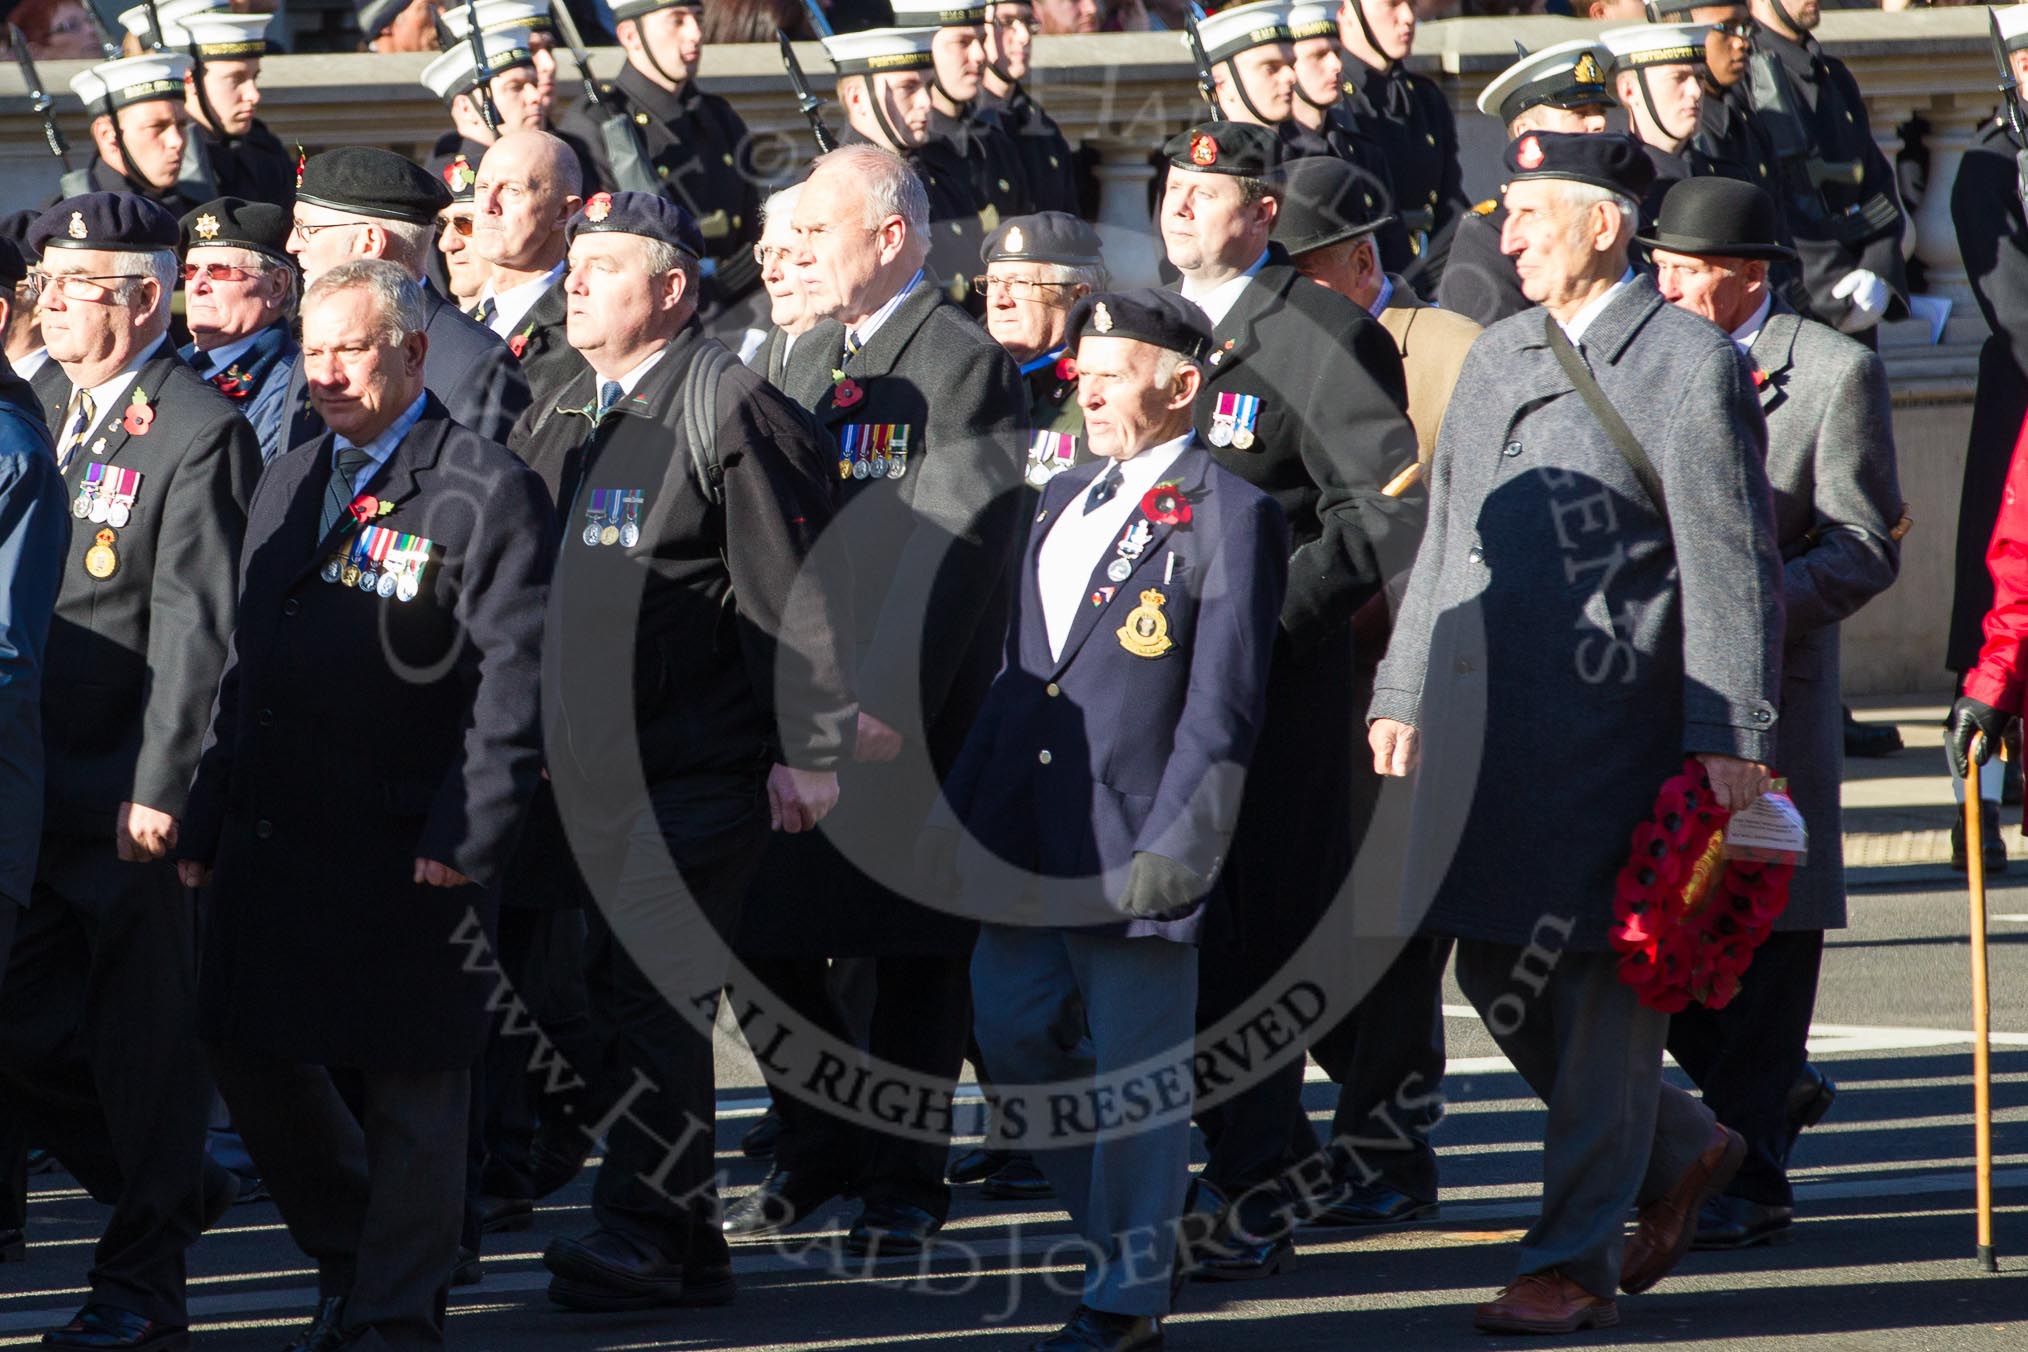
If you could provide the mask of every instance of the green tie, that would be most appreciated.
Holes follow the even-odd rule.
[[[335,456],[335,469],[328,483],[319,531],[319,539],[328,535],[341,516],[345,514],[355,498],[354,485],[360,472],[373,462],[364,449],[348,446],[337,449]]]

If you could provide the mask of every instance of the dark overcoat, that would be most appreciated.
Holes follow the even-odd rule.
[[[1081,213],[1076,166],[1072,150],[1061,129],[1025,87],[1016,84],[1004,101],[984,92],[978,98],[976,116],[980,121],[994,123],[1012,139],[1025,178],[1032,211],[1062,211],[1073,214]]]
[[[54,463],[52,441],[32,389],[0,361],[0,907],[28,905],[35,876],[44,807],[44,741],[41,703],[48,639],[71,531],[69,496]]]
[[[569,344],[566,327],[567,315],[566,273],[547,289],[506,338],[507,348],[519,361],[530,390],[530,408],[559,401],[564,388],[589,369],[581,355]]]
[[[840,770],[841,803],[817,832],[777,837],[770,843],[740,935],[743,948],[773,954],[968,953],[974,926],[908,900],[921,894],[913,863],[916,837],[999,666],[1019,522],[1018,486],[1027,433],[1026,400],[1015,363],[928,279],[909,294],[845,368],[852,385],[833,384],[831,373],[842,354],[843,328],[830,321],[800,336],[791,354],[788,393],[811,410],[842,447],[881,427],[899,428],[907,437],[906,465],[878,479],[854,477],[845,456],[840,515],[819,547],[819,567],[850,568],[853,688],[862,709],[904,735],[901,758],[886,764],[849,763]]]
[[[1469,352],[1439,438],[1427,527],[1368,712],[1417,727],[1423,746],[1414,785],[1404,909],[1433,933],[1519,945],[1536,940],[1576,951],[1606,951],[1615,885],[1636,824],[1649,818],[1660,786],[1693,753],[1719,753],[1773,762],[1783,617],[1781,572],[1765,465],[1765,428],[1745,361],[1728,336],[1701,318],[1664,303],[1651,282],[1639,277],[1616,292],[1582,334],[1581,353],[1661,476],[1666,520],[1562,371],[1545,339],[1546,311],[1531,310],[1488,329]]]
[[[176,854],[215,866],[200,977],[200,1028],[205,1039],[284,1059],[347,1067],[437,1071],[472,1065],[483,1045],[491,978],[467,967],[478,935],[491,933],[501,876],[541,769],[538,679],[550,515],[540,483],[510,452],[455,424],[432,397],[423,415],[363,490],[395,507],[374,524],[427,551],[412,600],[349,584],[330,565],[365,535],[348,514],[320,538],[317,528],[333,464],[330,434],[289,452],[264,473],[250,510],[237,625]],[[444,862],[475,884],[443,889],[412,882],[417,857]]]
[[[138,371],[125,406],[108,410],[100,427],[63,473],[74,510],[92,463],[140,474],[127,525],[74,521],[45,673],[44,712],[48,753],[46,829],[110,840],[119,803],[136,802],[181,818],[233,624],[240,547],[261,458],[256,435],[231,402],[190,370],[165,343]],[[53,361],[32,382],[54,435],[61,435],[71,384]],[[108,530],[115,569],[103,578],[92,576],[85,559]],[[154,413],[130,432],[125,412],[137,390]]]

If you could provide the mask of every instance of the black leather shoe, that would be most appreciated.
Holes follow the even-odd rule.
[[[781,1118],[771,1107],[741,1136],[740,1147],[746,1157],[756,1159],[773,1159],[781,1128]]]
[[[202,1200],[201,1232],[210,1231],[221,1223],[240,1198],[241,1184],[239,1177],[228,1170],[207,1160],[202,1173]]]
[[[1294,1261],[1293,1238],[1285,1234],[1266,1239],[1250,1240],[1226,1234],[1194,1252],[1190,1275],[1194,1280],[1223,1282],[1261,1280],[1273,1276]]]
[[[1047,1199],[1053,1196],[1052,1185],[1028,1152],[1012,1152],[1002,1166],[981,1182],[981,1192],[984,1197],[999,1200],[1028,1201]]]
[[[1441,1212],[1438,1203],[1405,1193],[1382,1180],[1377,1179],[1370,1182],[1341,1182],[1315,1197],[1311,1203],[1316,1209],[1306,1217],[1305,1224],[1317,1227],[1373,1227],[1399,1225],[1438,1218]]]
[[[0,1229],[0,1263],[25,1261],[27,1248],[24,1230],[19,1228]]]
[[[552,1273],[548,1296],[556,1303],[571,1310],[618,1311],[656,1308],[730,1304],[737,1291],[730,1267],[722,1264],[691,1271],[644,1247],[632,1238],[608,1229],[597,1229],[580,1238],[553,1239],[543,1255],[544,1266]]]
[[[942,1227],[943,1221],[928,1211],[908,1203],[896,1201],[875,1201],[867,1204],[848,1232],[845,1243],[847,1252],[862,1256],[886,1257],[919,1254],[930,1236]]]
[[[567,1122],[555,1127],[544,1126],[538,1129],[530,1151],[528,1171],[531,1195],[535,1199],[547,1198],[573,1181],[582,1169],[593,1142],[584,1130],[572,1123]]]
[[[487,1234],[530,1230],[533,1224],[534,1203],[531,1199],[481,1195],[477,1201],[481,1234]]]
[[[1159,1317],[1115,1314],[1080,1305],[1069,1321],[1055,1333],[1031,1345],[1029,1352],[1140,1352],[1164,1346]]]
[[[844,1191],[844,1185],[833,1179],[814,1178],[775,1166],[757,1188],[727,1210],[721,1222],[721,1231],[730,1236],[762,1235],[789,1228]]]
[[[186,1326],[164,1324],[113,1306],[95,1303],[84,1306],[67,1325],[44,1333],[42,1341],[43,1346],[83,1350],[87,1352],[179,1352],[189,1346],[190,1336]]]
[[[477,1286],[483,1281],[483,1269],[480,1254],[475,1250],[460,1246],[449,1284],[455,1288]]]
[[[1787,1102],[1787,1118],[1791,1133],[1791,1142],[1804,1129],[1818,1124],[1828,1112],[1837,1095],[1837,1086],[1812,1064],[1807,1063],[1789,1091]]]
[[[1769,1244],[1786,1243],[1792,1236],[1793,1208],[1788,1206],[1767,1206],[1741,1198],[1721,1195],[1708,1200],[1700,1210],[1692,1248],[1698,1250],[1734,1250]]]
[[[26,1152],[26,1172],[30,1175],[38,1175],[56,1171],[62,1167],[58,1159],[46,1149],[32,1148]]]
[[[1871,758],[1891,755],[1903,749],[1903,741],[1897,728],[1890,724],[1863,723],[1855,719],[1847,707],[1843,712],[1843,740],[1845,755],[1849,757]]]
[[[233,1205],[243,1205],[263,1201],[271,1200],[271,1194],[265,1185],[264,1178],[257,1174],[236,1173],[235,1178],[239,1187]]]
[[[981,1147],[969,1150],[951,1163],[946,1172],[946,1181],[955,1187],[980,1184],[1003,1168],[1014,1155],[1010,1151]]]
[[[2006,872],[2009,863],[2005,844],[2001,836],[1999,805],[1987,800],[1983,805],[1982,830],[1985,870],[1989,876]],[[1951,869],[1960,872],[1967,872],[1964,817],[1961,813],[1956,816],[1951,829]]]
[[[332,1352],[345,1340],[340,1328],[346,1301],[343,1296],[332,1296],[321,1301],[312,1319],[285,1348],[282,1352]]]

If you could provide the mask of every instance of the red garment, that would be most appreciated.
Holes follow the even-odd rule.
[[[2024,666],[2023,645],[2028,642],[2028,425],[2024,425],[2010,459],[2002,499],[1987,551],[1987,566],[1994,583],[1994,601],[1983,621],[1983,642],[1975,668],[1965,676],[1962,693],[2005,713],[2021,713],[2024,684],[2028,684],[2028,666]]]

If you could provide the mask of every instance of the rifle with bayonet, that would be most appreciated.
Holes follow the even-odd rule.
[[[1193,1],[1185,12],[1186,39],[1195,69],[1198,90],[1213,118],[1222,117],[1215,81],[1199,29],[1199,21],[1204,15],[1203,7]]]
[[[53,116],[53,98],[44,91],[25,38],[18,26],[9,21],[7,28],[14,58],[31,99],[31,107],[42,122],[47,144],[67,176],[71,171],[67,144]]]
[[[586,113],[595,125],[618,189],[659,194],[662,189],[649,164],[649,157],[632,120],[620,111],[609,107],[601,95],[583,39],[566,0],[553,0],[551,8],[558,29],[570,50],[584,88]]]
[[[220,194],[200,135],[193,129],[186,129],[175,189],[188,203],[199,204],[211,201]],[[197,95],[199,106],[212,131],[223,141],[229,140],[222,123],[205,92],[203,63],[194,39],[187,52],[192,64],[191,83]],[[142,0],[148,28],[144,41],[151,51],[159,53],[168,51],[166,31],[161,21],[155,0]]]
[[[2017,193],[2028,210],[2028,128],[2024,128],[2019,81],[2014,74],[1995,12],[1989,8],[1990,40],[2000,79],[1999,87],[2006,121],[2015,150],[2017,173]]]
[[[484,38],[476,8],[476,0],[465,0],[467,29],[466,38],[473,54],[477,84],[473,92],[473,102],[490,133],[496,137],[500,134],[500,122],[498,110],[494,103],[491,89],[492,71],[486,54]]]
[[[795,95],[798,108],[807,121],[820,153],[827,153],[837,148],[837,143],[821,114],[822,101],[811,92],[786,31],[777,29],[781,55]]]

